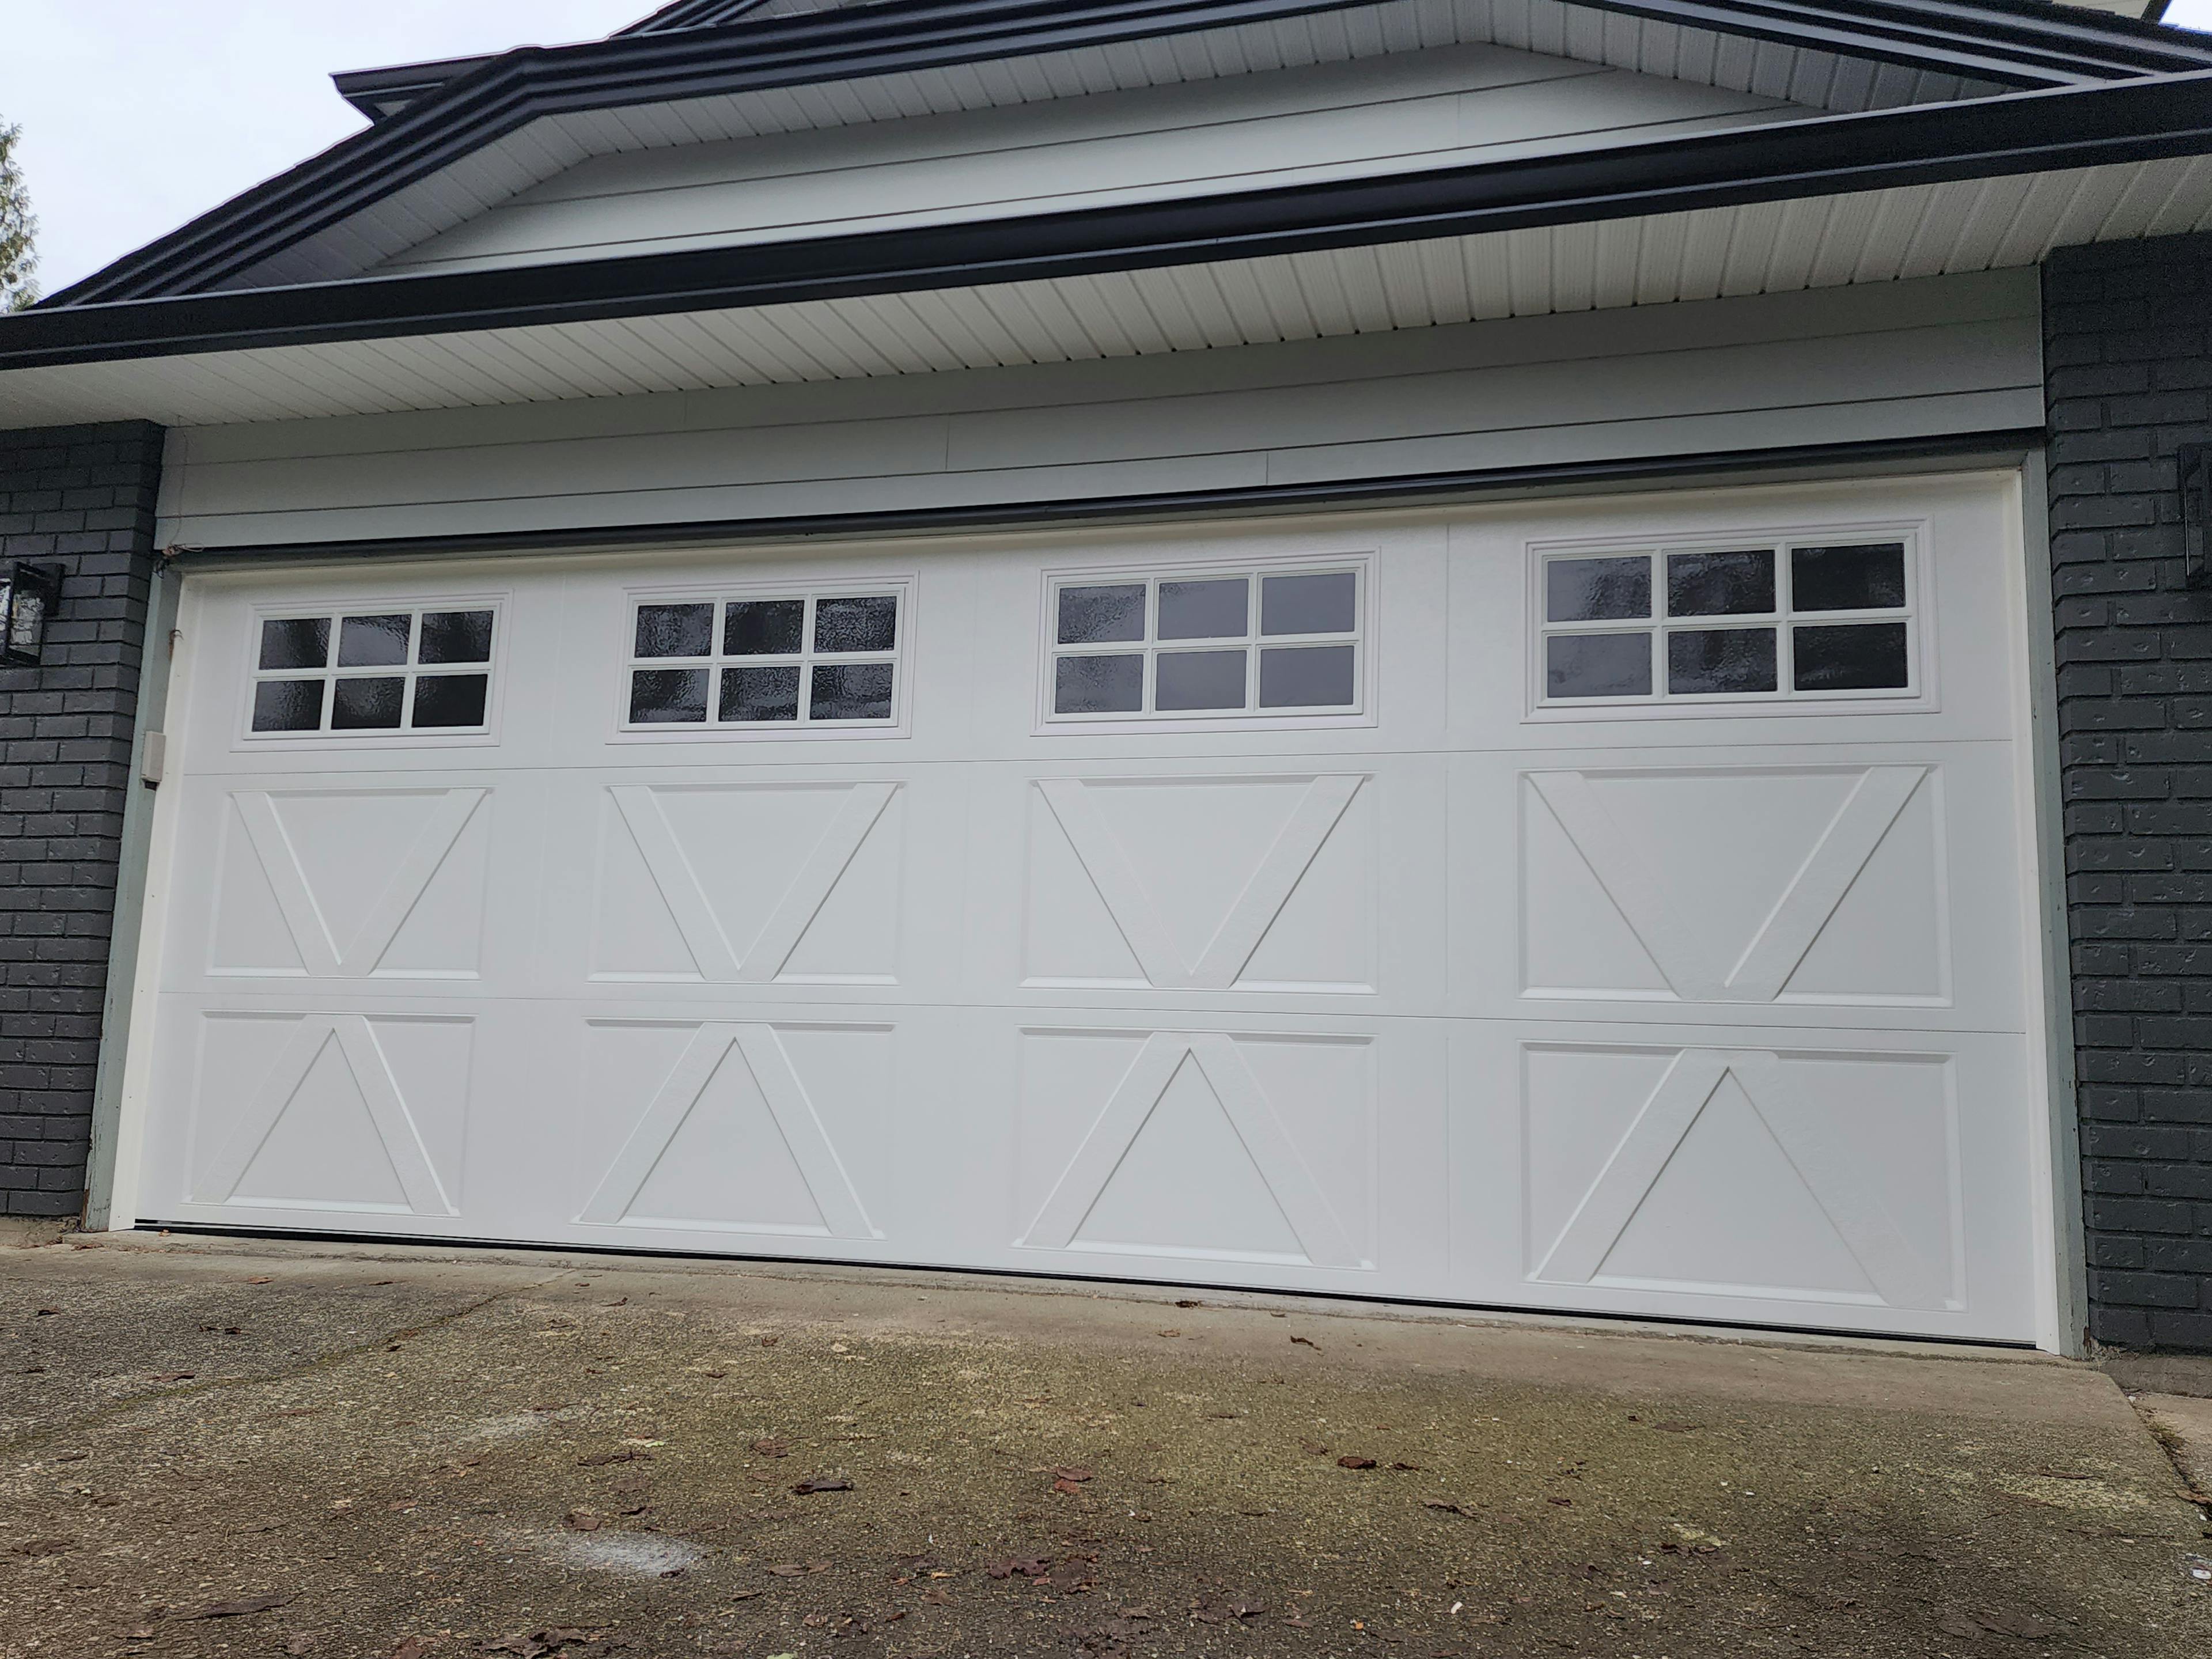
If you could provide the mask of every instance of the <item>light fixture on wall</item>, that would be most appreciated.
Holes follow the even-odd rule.
[[[2212,584],[2212,444],[2198,443],[2179,446],[2176,456],[2184,536],[2184,574],[2186,583],[2193,587]]]
[[[0,666],[35,666],[40,664],[48,623],[58,602],[62,576],[60,567],[16,563],[0,569]]]

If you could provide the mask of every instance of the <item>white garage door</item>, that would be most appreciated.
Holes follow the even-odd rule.
[[[2032,1340],[2051,1279],[2024,803],[2017,480],[1989,477],[1663,495],[1416,518],[733,553],[204,575],[189,585],[126,1134],[126,1170],[144,1220],[982,1267],[1838,1328]]]

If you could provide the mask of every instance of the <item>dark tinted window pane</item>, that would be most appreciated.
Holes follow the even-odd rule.
[[[704,670],[650,670],[633,672],[630,721],[641,724],[702,722],[706,720],[709,673]]]
[[[1350,645],[1344,646],[1269,649],[1261,653],[1259,703],[1261,708],[1346,707],[1354,702],[1354,651]]]
[[[1799,548],[1792,550],[1792,609],[1802,611],[1898,608],[1905,605],[1905,548],[1901,543],[1856,546]]]
[[[1621,635],[1555,635],[1547,640],[1547,695],[1553,698],[1573,698],[1646,696],[1652,690],[1650,635],[1638,633]]]
[[[426,665],[489,662],[494,616],[490,611],[426,613],[422,618],[417,661]]]
[[[1909,684],[1906,625],[1901,623],[1800,627],[1793,629],[1794,674],[1796,689],[1808,691],[1903,689]]]
[[[710,603],[641,606],[637,613],[635,653],[640,658],[668,657],[701,657],[711,655],[714,608]]]
[[[1674,617],[1771,613],[1776,608],[1775,555],[1769,550],[1751,551],[1706,552],[1668,555],[1667,561],[1668,611]]]
[[[894,669],[890,663],[816,665],[813,669],[809,714],[813,720],[880,720],[891,716]]]
[[[328,664],[331,629],[330,618],[274,618],[263,623],[258,665],[263,669],[325,668]]]
[[[776,600],[733,602],[728,606],[724,631],[724,653],[730,655],[797,654],[802,650],[805,602],[802,599]]]
[[[897,602],[895,596],[822,599],[816,605],[815,650],[821,652],[872,652],[893,650],[896,643]]]
[[[796,665],[775,667],[734,667],[724,670],[720,694],[720,718],[726,721],[749,722],[791,721],[797,720],[801,672]]]
[[[1139,712],[1142,705],[1144,660],[1140,655],[1123,655],[1060,658],[1055,665],[1054,712],[1064,714]]]
[[[1644,618],[1651,614],[1650,560],[1641,556],[1554,560],[1546,565],[1546,613],[1547,620],[1557,622]]]
[[[407,614],[343,617],[341,622],[337,663],[340,667],[404,665],[408,660],[412,618]]]
[[[1243,578],[1186,582],[1162,582],[1159,586],[1157,638],[1165,640],[1237,637],[1249,630],[1249,581]]]
[[[1078,644],[1136,641],[1144,638],[1146,589],[1142,585],[1062,587],[1058,595],[1058,643]]]
[[[488,676],[478,674],[421,676],[416,683],[411,724],[416,729],[474,727],[484,724],[489,686]]]
[[[1161,711],[1242,709],[1246,702],[1246,653],[1242,650],[1162,653],[1157,659],[1154,707]]]
[[[260,683],[256,688],[252,728],[255,732],[283,732],[317,731],[320,726],[325,681],[318,680],[277,680]]]
[[[1773,629],[1682,631],[1668,637],[1668,690],[1678,695],[1771,692],[1778,688],[1777,632]]]
[[[331,727],[334,730],[396,729],[399,726],[404,686],[404,678],[344,678],[335,683]]]
[[[1340,633],[1352,632],[1356,625],[1357,577],[1352,572],[1264,578],[1261,591],[1261,632],[1269,635]]]

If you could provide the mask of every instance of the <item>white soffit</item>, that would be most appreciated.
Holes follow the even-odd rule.
[[[799,382],[1109,358],[1359,334],[1478,320],[1802,290],[2036,264],[2056,246],[2212,229],[2212,157],[2197,157],[1160,270],[638,319],[19,370],[0,376],[0,427],[133,417],[188,426]]]
[[[1738,91],[1832,112],[1847,112],[1989,96],[2005,88],[1548,0],[1382,0],[1382,3],[1078,51],[1036,55],[942,70],[544,118],[252,268],[226,286],[247,288],[328,280],[361,273],[596,155],[979,110],[1141,88],[1178,84],[1456,45],[1492,45]]]

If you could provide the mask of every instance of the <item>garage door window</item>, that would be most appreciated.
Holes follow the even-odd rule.
[[[894,589],[811,594],[789,592],[640,600],[633,607],[625,724],[634,730],[684,726],[758,730],[817,725],[850,728],[896,725],[904,592]]]
[[[487,723],[496,612],[492,607],[441,609],[392,607],[262,617],[258,637],[250,730],[257,735],[373,734],[413,731],[452,734],[483,731]]]
[[[1360,698],[1363,579],[1358,567],[1300,570],[1088,577],[1060,580],[1051,589],[1048,707],[1054,721],[1155,716],[1162,720],[1357,712]]]
[[[1539,562],[1539,641],[1543,701],[1549,703],[1834,699],[1911,696],[1917,688],[1912,545],[1908,540],[1824,538],[1800,543],[1609,552],[1547,552]]]

